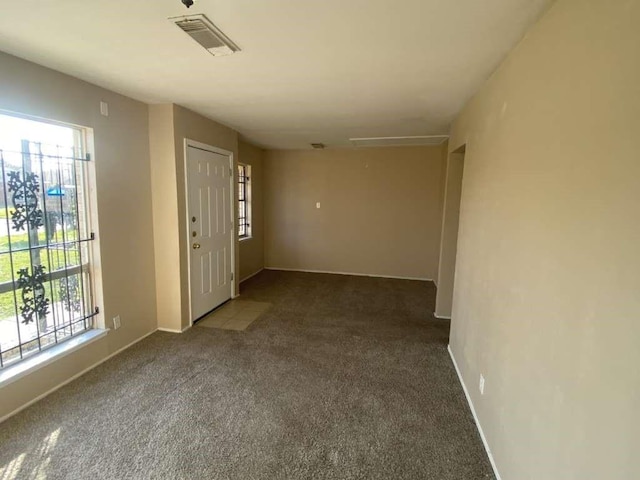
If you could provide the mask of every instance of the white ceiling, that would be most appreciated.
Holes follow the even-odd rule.
[[[251,141],[271,148],[306,148],[310,142],[322,142],[329,146],[348,145],[350,137],[399,136],[445,134],[458,112],[551,1],[547,0],[199,0],[188,10],[177,0],[3,0],[0,12],[0,49],[148,103],[177,103],[234,128]],[[166,18],[203,12],[243,50],[229,57],[213,57]]]

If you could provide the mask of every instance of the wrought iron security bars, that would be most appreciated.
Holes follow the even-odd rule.
[[[91,328],[96,311],[93,307],[89,244],[95,237],[89,226],[86,169],[89,157],[84,154],[83,131],[67,127],[71,139],[66,146],[44,144],[27,139],[12,143],[0,142],[0,369]],[[1,147],[20,145],[17,151]]]
[[[238,234],[240,238],[244,238],[250,236],[249,211],[250,206],[249,205],[249,166],[242,164],[238,164]]]

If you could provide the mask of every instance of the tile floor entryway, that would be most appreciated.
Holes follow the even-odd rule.
[[[244,300],[231,300],[209,314],[195,324],[200,327],[215,328],[240,331],[245,329],[254,321],[270,308],[272,303]]]

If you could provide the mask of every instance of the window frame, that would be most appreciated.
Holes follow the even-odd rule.
[[[240,241],[247,240],[252,238],[252,228],[251,223],[252,217],[251,205],[252,201],[251,194],[251,165],[238,162],[237,167],[238,201],[238,237]]]
[[[43,213],[44,243],[37,242],[34,248],[29,239],[29,252],[45,251],[47,268],[53,268],[51,248],[71,247],[77,250],[77,265],[71,260],[72,250],[64,254],[64,265],[56,267],[55,271],[45,271],[42,288],[51,310],[52,320],[46,320],[47,330],[40,331],[41,312],[32,322],[36,325],[37,336],[24,341],[21,337],[21,323],[28,325],[19,313],[18,297],[21,288],[15,278],[16,272],[12,270],[11,291],[14,297],[14,306],[16,313],[13,319],[17,324],[18,344],[4,351],[5,353],[18,349],[19,355],[0,362],[0,372],[3,383],[17,372],[22,372],[47,363],[54,357],[74,349],[86,341],[92,341],[105,333],[97,305],[101,298],[99,292],[100,278],[95,266],[99,264],[99,248],[97,244],[95,230],[97,226],[95,167],[92,154],[93,134],[92,128],[1,110],[1,116],[69,129],[73,137],[73,147],[68,147],[70,154],[65,156],[60,154],[44,153],[43,147],[49,148],[53,145],[26,139],[20,152],[12,152],[23,155],[22,166],[16,171],[26,175],[24,155],[28,155],[38,163],[33,171],[38,177],[39,186],[37,196],[42,205],[34,207]],[[61,199],[58,223],[62,222],[62,244],[57,233],[55,243],[50,237],[51,233],[47,205],[50,195],[61,196],[65,190],[72,193],[69,202],[75,204],[75,217],[67,227],[76,230],[74,238],[65,235],[65,215],[74,215],[74,206],[70,205],[71,211],[66,211]],[[9,219],[10,204],[6,171],[8,163],[3,160],[1,182],[4,207],[8,217],[0,219],[7,224],[7,242],[16,232]],[[78,279],[79,286],[78,301],[81,307],[71,307],[69,282],[75,275]],[[57,193],[46,187],[44,159],[48,162],[56,162],[57,166],[47,165],[47,172],[55,171],[52,178],[57,179]],[[66,297],[54,296],[54,283],[65,279]],[[7,255],[13,267],[16,250],[12,243],[8,243],[8,250],[1,255]],[[66,162],[71,177],[65,178],[60,166]],[[30,238],[38,230],[27,223],[26,231]],[[68,321],[58,310],[61,306],[67,309]],[[33,342],[37,342],[37,348],[28,349],[24,347]],[[52,334],[54,340],[47,343],[41,341]],[[34,265],[33,255],[28,267],[33,273]],[[57,314],[62,316],[62,321],[56,319]],[[5,155],[11,150],[3,149]],[[32,151],[30,145],[37,149]]]

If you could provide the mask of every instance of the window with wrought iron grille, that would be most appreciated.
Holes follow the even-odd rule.
[[[0,368],[6,367],[93,328],[93,318],[96,314],[93,304],[90,243],[94,238],[89,222],[89,190],[87,183],[90,158],[86,151],[86,132],[79,128],[8,115],[0,113]]]
[[[240,239],[251,237],[251,194],[250,173],[251,165],[238,164],[238,206],[239,210],[238,215],[238,231]]]

